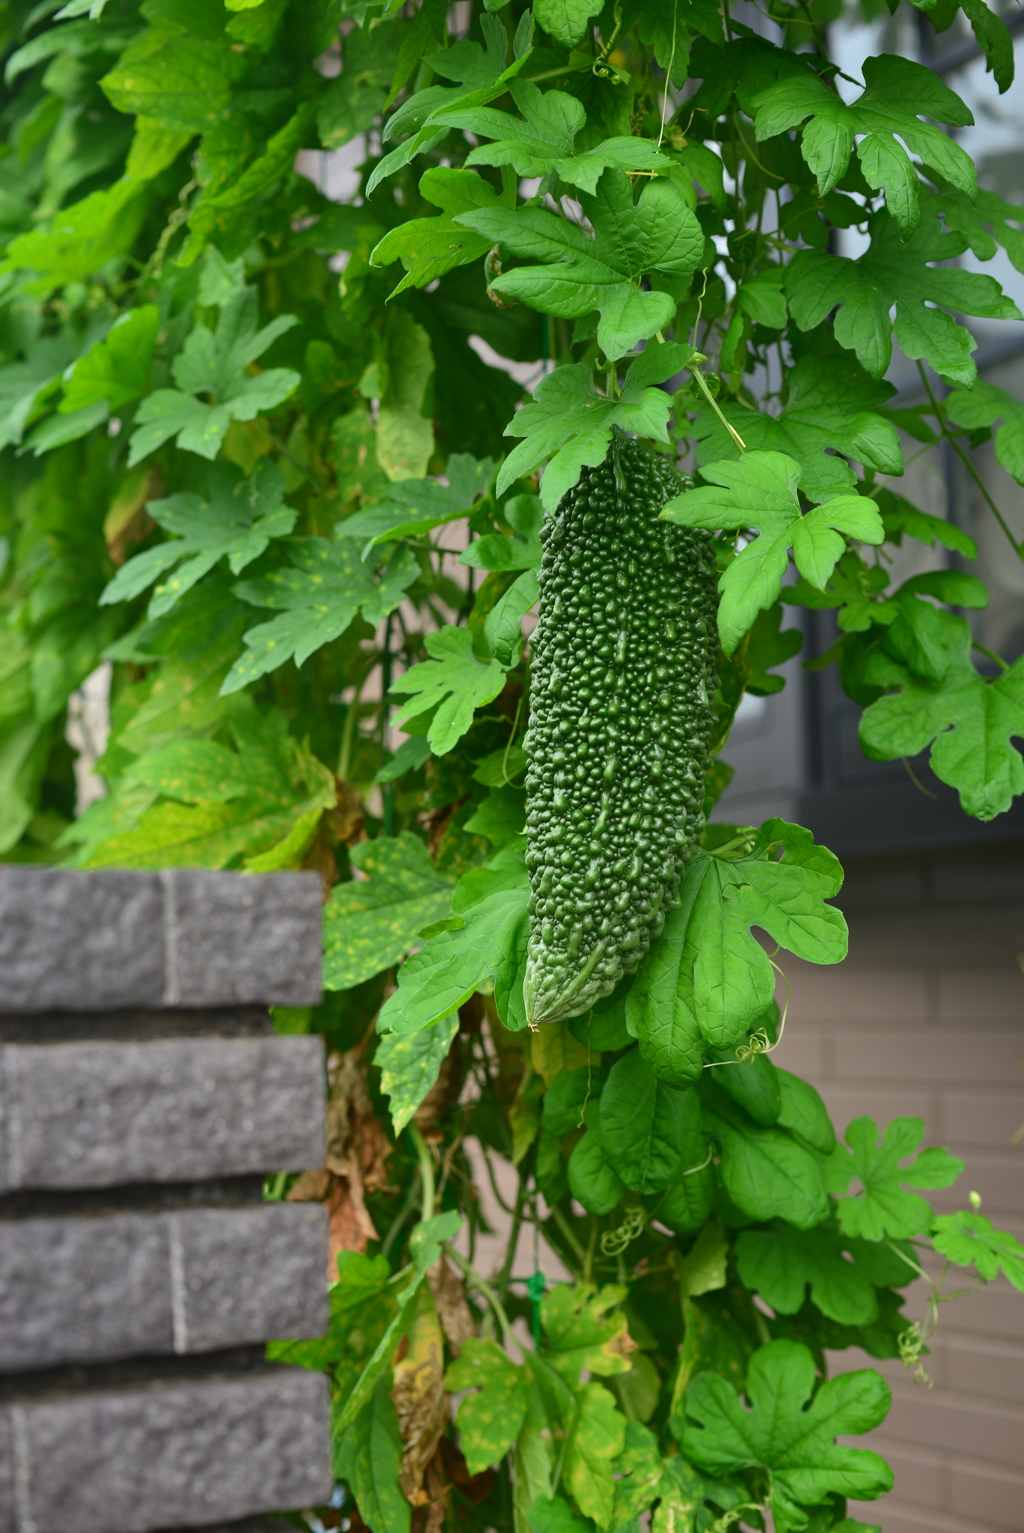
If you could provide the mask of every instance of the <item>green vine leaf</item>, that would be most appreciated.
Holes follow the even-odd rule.
[[[851,1122],[846,1131],[846,1145],[838,1144],[827,1164],[826,1179],[830,1191],[838,1195],[845,1194],[852,1179],[860,1181],[862,1190],[858,1194],[840,1197],[837,1211],[842,1233],[872,1241],[907,1239],[930,1228],[933,1215],[927,1202],[918,1193],[907,1191],[903,1184],[924,1189],[940,1189],[950,1186],[964,1170],[963,1162],[943,1148],[929,1148],[921,1152],[908,1168],[898,1164],[916,1149],[925,1133],[922,1119],[898,1117],[887,1126],[879,1146],[877,1125],[866,1115]]]
[[[1005,390],[984,380],[979,380],[970,391],[963,389],[953,390],[944,403],[946,414],[953,423],[973,432],[996,426],[997,420],[1002,422],[995,431],[995,451],[999,463],[1019,483],[1024,484],[1024,405]]]
[[[829,1215],[829,1204],[819,1160],[779,1126],[759,1126],[714,1083],[701,1082],[704,1124],[721,1149],[720,1178],[734,1204],[752,1219],[782,1218],[799,1230],[809,1230],[822,1223]]]
[[[825,198],[845,176],[854,143],[867,183],[884,191],[887,205],[905,239],[919,221],[918,171],[907,149],[972,200],[977,195],[977,178],[972,160],[954,140],[920,117],[956,126],[973,125],[974,117],[962,100],[927,67],[900,56],[883,55],[865,60],[863,67],[866,88],[858,99],[847,106],[836,91],[809,70],[754,97],[755,135],[760,142],[803,125],[800,152],[816,179],[819,198]]]
[[[534,1533],[590,1533],[587,1524],[574,1513],[562,1498],[552,1499],[555,1450],[554,1431],[571,1412],[572,1400],[568,1390],[536,1354],[527,1354],[524,1359],[527,1382],[527,1413],[515,1449],[514,1510],[518,1525],[525,1533],[528,1528]],[[553,1393],[550,1387],[553,1381],[557,1388]]]
[[[467,1395],[460,1404],[457,1419],[461,1447],[471,1474],[475,1474],[500,1461],[519,1436],[527,1410],[526,1389],[522,1371],[496,1342],[485,1338],[471,1338],[463,1344],[459,1357],[447,1369],[444,1388],[453,1392],[478,1389],[478,1393]]]
[[[585,1118],[588,1128],[571,1152],[567,1169],[569,1187],[573,1195],[588,1213],[601,1217],[611,1213],[621,1202],[626,1190],[622,1181],[606,1159],[600,1132],[600,1111],[598,1103],[591,1103],[586,1107]]]
[[[735,1050],[714,1049],[709,1052],[711,1062],[723,1065],[728,1064],[728,1068],[715,1071],[717,1085],[729,1095],[758,1123],[767,1127],[779,1121],[782,1105],[782,1090],[772,1058],[762,1053],[745,1059],[738,1069]],[[769,1008],[768,1017],[772,1034],[778,1029],[777,1008]]]
[[[490,652],[500,665],[511,668],[519,664],[522,650],[522,618],[539,602],[540,588],[535,570],[528,569],[502,594],[488,613],[484,622],[484,637]]]
[[[516,413],[505,434],[526,438],[508,454],[498,476],[496,490],[501,495],[516,479],[530,474],[550,453],[554,455],[543,476],[539,495],[546,511],[553,512],[566,492],[578,482],[583,466],[595,467],[605,460],[614,427],[667,442],[667,424],[671,403],[666,391],[652,386],[677,373],[693,353],[692,348],[674,342],[646,350],[630,366],[617,401],[597,391],[591,370],[584,362],[559,367],[541,381],[531,402]]]
[[[379,1040],[374,1056],[374,1063],[381,1072],[381,1090],[390,1100],[390,1116],[396,1138],[408,1124],[435,1083],[459,1025],[458,1013],[453,1013],[432,1026],[410,1034],[388,1034]]]
[[[703,1067],[704,1042],[693,998],[693,971],[698,955],[697,946],[687,937],[698,889],[695,884],[684,891],[679,904],[668,913],[663,930],[651,945],[625,1002],[627,1026],[639,1041],[640,1050],[656,1076],[672,1085],[682,1086],[699,1078]]]
[[[642,279],[653,272],[688,280],[704,254],[704,236],[696,217],[669,180],[647,182],[636,205],[627,176],[619,168],[605,170],[595,188],[581,194],[581,203],[595,231],[592,239],[578,226],[539,207],[527,207],[515,212],[496,207],[460,214],[457,220],[513,253],[546,264],[521,266],[491,280],[491,290],[546,313],[579,319],[595,310],[599,313],[597,342],[608,359],[620,358],[670,323],[677,303],[669,293],[643,289]]]
[[[394,75],[403,31],[402,23],[384,21],[371,29],[355,28],[342,39],[342,72],[330,82],[317,107],[317,127],[323,147],[329,150],[337,149],[371,127],[375,118],[385,107],[391,82]]]
[[[835,1150],[836,1135],[826,1107],[819,1093],[810,1083],[786,1070],[776,1067],[774,1071],[780,1094],[780,1111],[777,1120],[779,1126],[789,1129],[798,1139],[820,1154],[828,1156]]]
[[[900,689],[871,703],[863,712],[858,730],[865,755],[880,760],[911,758],[930,745],[930,765],[937,777],[958,791],[965,812],[986,821],[1007,810],[1024,788],[1024,762],[1010,738],[1024,734],[1024,660],[1019,660],[992,680],[986,680],[971,663],[971,633],[966,619],[940,610],[936,615],[950,663],[938,681],[916,677],[910,667],[879,651],[870,656],[865,672],[867,684]]]
[[[671,1084],[682,1085],[700,1075],[701,1040],[714,1047],[727,1048],[742,1040],[772,1004],[776,972],[749,927],[760,926],[779,945],[810,962],[836,964],[846,956],[848,933],[842,913],[824,902],[838,894],[843,876],[837,859],[826,849],[815,845],[810,832],[775,818],[764,823],[751,846],[734,857],[699,853],[689,865],[680,888],[680,905],[670,913],[663,932],[651,947],[626,1002],[627,1022],[654,1073]]]
[[[465,567],[502,572],[511,570],[536,569],[541,562],[542,548],[538,537],[524,538],[496,533],[487,533],[472,542],[458,561]]]
[[[535,19],[540,28],[556,41],[571,49],[579,43],[591,18],[601,12],[601,0],[536,0],[534,7]]]
[[[699,1101],[694,1090],[679,1090],[660,1080],[650,1069],[639,1050],[633,1049],[613,1065],[600,1097],[600,1137],[603,1156],[627,1188],[645,1194],[657,1193],[672,1185],[686,1169],[698,1165],[705,1157]]]
[[[958,8],[970,22],[977,42],[986,61],[986,70],[992,72],[1000,92],[1005,92],[1013,82],[1015,73],[1015,60],[1013,39],[1004,21],[985,4],[985,0],[959,0],[952,13]],[[911,0],[916,8],[927,13],[935,10],[936,0]]]
[[[214,330],[201,323],[193,329],[171,367],[177,389],[157,389],[145,398],[136,413],[136,427],[131,437],[129,467],[135,464],[173,437],[179,447],[209,459],[217,457],[231,420],[247,422],[282,403],[300,384],[300,374],[288,368],[274,368],[251,375],[247,369],[283,334],[300,322],[295,315],[281,315],[259,330],[257,290],[249,287],[223,307]],[[211,395],[216,403],[207,403],[200,395]]]
[[[741,436],[748,449],[786,454],[800,466],[800,487],[810,500],[819,501],[854,490],[857,478],[845,455],[883,474],[902,474],[904,465],[896,427],[877,410],[896,392],[889,383],[868,378],[845,357],[803,357],[789,374],[789,401],[776,418],[726,400],[720,407],[726,420]],[[736,457],[739,452],[717,414],[704,408],[691,433],[700,444],[699,465]]]
[[[460,107],[475,111],[504,92],[510,80],[519,73],[532,52],[532,16],[527,12],[520,21],[513,44],[513,62],[507,65],[508,35],[498,19],[486,14],[479,19],[485,46],[465,39],[442,51],[427,55],[424,61],[436,75],[459,82],[456,87],[429,86],[407,98],[385,122],[381,138],[384,143],[401,133],[412,135],[377,162],[367,183],[367,196],[371,195],[381,181],[409,163],[415,155],[433,148],[447,135],[451,124],[440,119],[445,110]]]
[[[892,355],[892,333],[908,358],[926,360],[947,383],[973,387],[978,372],[970,356],[976,344],[968,331],[957,325],[945,310],[988,318],[1019,319],[1020,311],[995,280],[984,275],[926,264],[950,260],[965,250],[967,241],[957,233],[943,231],[935,217],[925,217],[905,242],[895,221],[883,213],[870,219],[871,243],[868,253],[856,260],[819,251],[800,251],[786,267],[786,290],[794,320],[801,331],[816,327],[839,305],[832,327],[838,343],[855,352],[863,368],[876,379],[887,371]],[[895,306],[895,322],[889,319]]]
[[[651,1429],[636,1421],[628,1421],[623,1447],[614,1465],[616,1479],[613,1527],[619,1528],[641,1514],[657,1497],[664,1473],[664,1464],[659,1450],[657,1437]]]
[[[580,1516],[563,1496],[553,1497],[541,1494],[528,1506],[527,1521],[532,1533],[591,1533],[592,1524],[589,1519]]]
[[[905,533],[926,546],[934,547],[936,543],[962,555],[969,560],[977,559],[976,542],[960,529],[947,521],[920,511],[905,500],[884,488],[876,496],[882,514],[887,540],[900,547]]]
[[[647,6],[641,13],[640,37],[653,49],[656,61],[670,76],[677,88],[682,88],[687,78],[691,44],[689,29],[699,32],[721,48],[725,41],[721,12],[713,0],[673,0],[672,6]]]
[[[365,539],[364,558],[372,547],[404,537],[417,537],[468,514],[479,497],[486,492],[494,473],[494,462],[488,458],[477,460],[468,454],[452,453],[446,466],[447,485],[427,477],[402,480],[389,485],[382,499],[337,523],[335,527],[336,536]]]
[[[359,388],[365,397],[379,399],[375,446],[378,463],[390,480],[399,482],[424,476],[434,449],[434,434],[431,420],[425,410],[428,389],[435,370],[435,362],[428,332],[403,308],[389,310],[376,351],[376,359],[360,381]]]
[[[174,537],[126,561],[100,595],[100,604],[112,604],[132,599],[158,581],[146,613],[151,620],[168,611],[224,557],[236,575],[263,553],[272,539],[287,536],[294,526],[298,513],[283,502],[284,482],[276,466],[263,459],[249,479],[243,479],[226,463],[212,466],[209,477],[209,501],[190,490],[147,503],[146,509],[155,522]]]
[[[856,1265],[843,1257],[843,1241],[835,1229],[827,1224],[806,1232],[790,1228],[742,1231],[735,1242],[736,1267],[745,1286],[759,1292],[777,1314],[795,1314],[801,1309],[808,1285],[814,1304],[828,1317],[843,1325],[869,1325],[877,1318],[878,1307],[874,1286]]]
[[[517,982],[521,993],[521,938],[527,922],[526,905],[528,891],[518,888],[500,889],[451,919],[462,923],[427,938],[420,950],[407,959],[398,972],[398,987],[381,1010],[378,1026],[380,1032],[412,1033],[441,1021],[465,1002],[489,978],[495,978],[495,996],[506,1027],[525,1027],[520,993],[516,1002],[512,988]],[[518,1007],[511,1016],[510,1005]]]
[[[581,151],[574,146],[586,123],[585,107],[574,97],[554,89],[544,92],[530,82],[513,78],[507,88],[522,118],[489,107],[458,104],[442,107],[433,113],[431,123],[462,129],[494,141],[471,149],[466,165],[510,166],[520,178],[555,174],[564,182],[592,195],[605,169],[613,166],[618,172],[649,172],[670,167],[671,161],[651,141],[631,136],[614,136],[600,140],[593,148]]]
[[[841,633],[868,632],[874,625],[885,630],[881,645],[884,655],[907,667],[917,677],[940,682],[949,674],[951,662],[943,613],[923,597],[933,597],[948,604],[982,610],[989,600],[983,582],[964,571],[939,570],[912,577],[892,593],[886,592],[888,571],[866,566],[856,553],[845,554],[822,592],[802,580],[787,588],[783,599],[812,608],[838,608],[837,622]],[[885,667],[884,657],[872,667]]]
[[[146,394],[160,323],[160,314],[157,305],[147,304],[130,311],[116,320],[104,341],[97,343],[76,362],[65,379],[64,396],[58,408],[59,414],[68,414],[103,401],[112,411]]]
[[[422,841],[408,831],[393,838],[382,836],[358,844],[350,850],[350,862],[367,877],[336,885],[324,912],[324,986],[329,990],[349,989],[398,962],[406,953],[419,932],[450,914],[453,885],[437,873]]]
[[[189,219],[189,239],[177,261],[183,267],[190,265],[209,248],[208,241],[215,236],[230,246],[236,245],[240,225],[243,229],[252,217],[251,204],[269,192],[287,176],[312,126],[316,110],[316,100],[304,100],[279,130],[269,138],[264,151],[242,168],[238,156],[230,151],[220,159],[220,170],[195,206]],[[217,162],[215,133],[203,140],[213,163]]]
[[[391,1397],[391,1379],[389,1368],[378,1380],[371,1396],[335,1444],[334,1472],[349,1483],[368,1525],[377,1533],[410,1533],[411,1508],[400,1488],[399,1480],[403,1450],[396,1409]]]
[[[448,625],[427,635],[425,642],[431,659],[418,663],[392,683],[392,693],[411,694],[396,717],[396,723],[403,723],[430,710],[435,710],[427,731],[432,751],[439,756],[446,755],[471,726],[475,709],[497,697],[505,685],[505,669],[493,658],[486,662],[480,661],[474,653],[472,636],[466,628]]]
[[[656,1218],[680,1236],[691,1235],[702,1229],[711,1215],[717,1191],[717,1176],[711,1163],[698,1170],[692,1170],[668,1191],[658,1205]]]
[[[981,187],[973,201],[940,182],[940,189],[936,194],[923,189],[922,205],[930,211],[940,211],[947,227],[963,236],[979,260],[991,260],[999,248],[1004,249],[1013,266],[1019,271],[1024,269],[1024,232],[1014,226],[1024,222],[1024,208],[1007,202],[994,192]]]
[[[873,544],[882,543],[884,535],[880,514],[872,501],[860,496],[835,496],[803,515],[797,495],[800,466],[784,453],[752,451],[736,461],[701,466],[702,477],[722,489],[703,488],[686,492],[665,504],[661,516],[679,525],[738,531],[755,526],[760,534],[737,555],[720,578],[719,632],[724,653],[731,655],[760,612],[778,600],[792,547],[797,570],[816,587],[822,589],[846,547],[843,535]]]
[[[598,1101],[609,1071],[603,1066],[583,1065],[556,1076],[547,1087],[543,1099],[542,1120],[544,1128],[554,1136],[568,1135],[583,1125],[583,1109],[593,1100]]]
[[[961,1212],[938,1216],[933,1223],[932,1238],[935,1249],[957,1265],[965,1267],[973,1265],[984,1282],[992,1281],[1000,1272],[1018,1290],[1024,1292],[1024,1246],[1009,1232],[996,1230],[988,1219],[978,1212]]]
[[[473,210],[494,208],[508,204],[508,196],[498,194],[481,176],[471,170],[433,167],[421,178],[419,189],[422,197],[443,210],[440,216],[406,221],[387,233],[374,249],[370,258],[372,266],[385,266],[400,258],[407,274],[391,292],[390,299],[409,287],[422,288],[451,270],[485,256],[492,242],[487,236],[469,232],[458,217]]]
[[[361,608],[374,626],[401,602],[406,588],[417,576],[420,569],[410,549],[399,548],[383,569],[379,584],[349,542],[331,543],[319,537],[293,540],[288,547],[291,565],[235,586],[236,595],[254,606],[279,610],[280,616],[250,628],[243,637],[247,652],[238,659],[221,688],[224,695],[238,691],[292,658],[299,666],[313,653],[345,632]]]
[[[835,1438],[869,1431],[883,1420],[890,1404],[890,1390],[881,1376],[872,1370],[861,1370],[830,1379],[814,1394],[816,1380],[814,1358],[806,1346],[787,1340],[776,1340],[758,1350],[751,1359],[745,1392],[751,1407],[748,1411],[731,1385],[717,1374],[701,1373],[691,1383],[686,1399],[687,1422],[682,1441],[683,1453],[711,1475],[730,1474],[755,1466],[770,1471],[770,1502],[778,1533],[793,1533],[808,1526],[806,1507],[823,1504],[831,1493],[872,1500],[892,1488],[894,1474],[875,1452],[836,1445]]]
[[[702,1509],[705,1516],[714,1515],[715,1507],[724,1507],[728,1510],[741,1506],[748,1498],[741,1481],[718,1480],[711,1482],[704,1479],[693,1466],[676,1455],[664,1460],[664,1474],[659,1487],[660,1499],[652,1520],[652,1533],[677,1533],[680,1528],[696,1525],[696,1517]]]

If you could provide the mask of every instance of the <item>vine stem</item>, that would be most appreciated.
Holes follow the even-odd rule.
[[[505,785],[511,785],[511,780],[508,775],[507,770],[508,757],[517,734],[523,699],[522,694],[518,702],[509,739],[502,759],[502,774]]]
[[[949,430],[945,413],[930,384],[922,362],[918,361],[916,366],[940,427],[940,436],[950,444],[988,505],[1019,559],[1024,560],[1024,553],[1015,538],[991,494],[985,485],[972,462],[953,433]]]
[[[660,151],[664,136],[668,114],[669,94],[669,87],[672,82],[671,75],[675,60],[677,41],[677,22],[678,0],[674,0],[673,17],[672,44],[669,61],[665,75],[660,126],[657,146]]]
[[[520,1175],[519,1182],[510,1231],[506,1247],[506,1253],[498,1283],[497,1292],[500,1299],[504,1300],[510,1280],[523,1219],[523,1211],[526,1198],[526,1186],[528,1178]]]
[[[362,689],[362,683],[353,688],[354,696],[348,707],[342,727],[342,737],[336,776],[343,781],[347,781],[350,769],[354,738],[358,725],[358,712]]]
[[[463,1256],[448,1241],[440,1243],[445,1254],[460,1271],[464,1277],[481,1295],[489,1305],[499,1324],[506,1342],[514,1340],[509,1319],[501,1301],[491,1286]]]
[[[419,1126],[412,1120],[408,1126],[417,1154],[421,1186],[421,1220],[428,1220],[434,1216],[436,1198],[433,1159],[431,1151]]]
[[[741,454],[746,451],[746,444],[734,427],[728,422],[709,389],[697,361],[695,360],[689,364],[690,371],[707,401]]]
[[[385,1236],[381,1248],[381,1255],[387,1258],[395,1242],[415,1208],[418,1190],[415,1181],[410,1186],[408,1193]]]
[[[588,1283],[592,1281],[593,1264],[597,1244],[598,1228],[598,1220],[592,1215],[590,1221],[590,1233],[584,1259],[582,1278],[584,1282]]]
[[[382,660],[381,765],[386,765],[388,757],[388,739],[390,704],[389,697],[392,680],[392,630],[393,614],[389,612],[385,626],[384,649]],[[394,786],[393,782],[385,782],[382,786],[384,833],[388,837],[393,834]]]
[[[1000,667],[1003,672],[1007,671],[1009,667],[1006,661],[1001,658],[998,654],[977,641],[972,641],[972,648],[977,650]]]
[[[572,1250],[581,1266],[586,1261],[586,1253],[584,1247],[572,1229],[564,1213],[556,1204],[550,1207],[551,1216],[563,1237]]]

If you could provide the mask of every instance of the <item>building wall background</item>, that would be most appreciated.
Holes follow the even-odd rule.
[[[966,1161],[965,1173],[955,1188],[927,1195],[939,1212],[967,1206],[967,1191],[976,1190],[992,1222],[1024,1240],[1024,1148],[1010,1144],[1024,1114],[1024,846],[853,862],[838,901],[851,925],[850,957],[837,968],[818,968],[781,955],[792,990],[789,1018],[777,1061],[817,1084],[841,1133],[852,1119],[867,1112],[881,1125],[899,1114],[924,1118],[927,1144],[944,1144]],[[894,1406],[883,1428],[850,1444],[875,1446],[896,1470],[895,1491],[881,1503],[851,1504],[851,1514],[890,1533],[1020,1533],[1024,1526],[1024,1297],[1001,1279],[982,1291],[941,1306],[939,1329],[926,1365],[935,1382],[930,1390],[914,1384],[899,1362],[881,1363],[851,1351],[833,1355],[835,1367],[879,1366],[893,1387]],[[910,1289],[909,1317],[925,1319],[923,1283]],[[953,1269],[949,1289],[957,1288],[964,1269]]]

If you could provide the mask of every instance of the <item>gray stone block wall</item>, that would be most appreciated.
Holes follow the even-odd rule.
[[[252,1003],[300,1006],[317,1002],[320,995],[322,885],[317,875],[278,874],[255,876],[182,869],[151,873],[111,870],[80,872],[25,866],[0,867],[0,1011],[34,1013],[56,1010],[75,1012],[121,1007],[203,1007]]]
[[[321,1335],[327,1325],[325,1212],[320,1206],[263,1202],[265,1174],[317,1168],[324,1156],[323,1055],[319,1037],[276,1037],[266,1006],[315,1004],[320,994],[321,881],[313,875],[248,876],[197,871],[92,873],[0,867],[0,1533],[166,1533],[187,1527],[212,1533],[268,1533],[267,1513],[317,1504],[330,1496],[327,1386],[319,1374],[263,1362],[267,1339]]]
[[[322,1088],[322,1045],[319,1037],[266,1037],[248,1038],[193,1037],[132,1041],[47,1042],[0,1045],[0,1189],[94,1187],[143,1182],[179,1181],[322,1165],[324,1148],[323,1114],[307,1110]]]

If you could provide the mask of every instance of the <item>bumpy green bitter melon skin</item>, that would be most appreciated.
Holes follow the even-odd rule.
[[[676,901],[678,882],[703,823],[704,776],[713,717],[717,595],[714,554],[709,534],[659,520],[661,507],[688,486],[682,475],[644,444],[616,433],[604,464],[584,472],[543,529],[540,617],[534,635],[527,755],[527,862],[531,879],[529,946],[524,991],[529,1024],[552,1023],[582,1014],[636,967]]]

